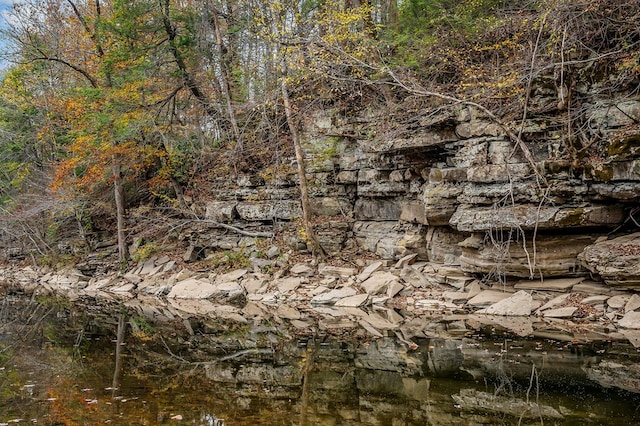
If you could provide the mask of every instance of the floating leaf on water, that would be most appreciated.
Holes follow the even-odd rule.
[[[170,418],[173,420],[183,420],[183,416],[178,414],[178,415],[171,416]]]

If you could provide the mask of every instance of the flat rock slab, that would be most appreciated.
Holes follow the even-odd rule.
[[[362,320],[369,324],[373,327],[378,330],[388,330],[397,328],[399,324],[395,324],[375,314],[370,314]]]
[[[635,287],[640,286],[640,231],[632,234],[626,235],[609,240],[597,242],[585,248],[581,255],[581,259],[587,268],[593,272],[597,273],[606,283],[612,286]]]
[[[434,299],[423,299],[415,302],[415,305],[422,308],[434,310],[437,310],[445,308],[456,309],[461,307],[451,302],[446,301],[442,301]]]
[[[505,316],[483,315],[473,314],[468,316],[468,322],[474,322],[482,326],[486,325],[497,326],[504,328],[519,336],[528,336],[532,335],[534,331],[533,327],[533,323],[530,317],[522,316]],[[481,329],[477,325],[475,329]]]
[[[247,293],[251,294],[255,293],[259,293],[261,288],[263,288],[265,284],[265,280],[252,278],[250,279],[245,279],[242,283],[243,286],[247,292]]]
[[[549,279],[542,281],[530,281],[526,280],[520,281],[514,285],[514,288],[520,290],[537,290],[558,291],[565,292],[569,290],[574,286],[582,282],[585,278],[582,277],[578,278]]]
[[[210,315],[216,311],[217,305],[214,304],[206,300],[201,300],[185,299],[175,298],[168,300],[169,304],[175,309],[181,312],[180,317],[186,317],[181,314]]]
[[[407,265],[401,270],[400,275],[404,282],[416,288],[427,288],[432,287],[428,277],[424,275],[424,273],[415,268],[411,265]],[[433,280],[433,274],[429,277]]]
[[[134,290],[136,285],[129,283],[119,286],[115,286],[108,289],[109,292],[114,293],[128,293]]]
[[[565,307],[547,310],[543,312],[544,317],[549,318],[569,318],[574,315],[578,308],[573,306]]]
[[[466,302],[469,298],[469,293],[456,291],[445,291],[442,296],[447,301],[455,303]]]
[[[300,263],[298,263],[293,266],[290,271],[291,275],[302,276],[312,276],[314,273],[314,268],[306,264]]]
[[[621,334],[623,334],[625,338],[627,338],[632,345],[633,345],[635,349],[640,347],[640,330],[627,329],[625,330],[621,330]]]
[[[201,280],[202,279],[189,278],[175,284],[167,296],[168,298],[187,299],[206,299],[215,294],[218,290],[216,286],[207,281]]]
[[[357,277],[357,281],[360,282],[367,280],[373,273],[377,271],[381,268],[383,267],[383,262],[379,261],[375,261],[377,262],[372,263],[366,267],[364,269]]]
[[[336,289],[323,293],[319,294],[313,297],[310,302],[312,304],[333,304],[340,300],[345,298],[356,294],[356,290],[351,287],[344,287]]]
[[[365,305],[369,297],[369,294],[357,294],[355,295],[346,297],[335,302],[334,306],[343,307],[357,307]]]
[[[586,280],[578,284],[573,287],[573,291],[585,293],[598,295],[609,294],[611,293],[611,287],[604,284],[592,281],[586,281]]]
[[[598,305],[603,304],[606,300],[610,298],[610,296],[606,295],[592,295],[594,296],[589,296],[581,300],[582,305],[583,304],[590,305]]]
[[[371,335],[379,338],[383,337],[383,334],[372,326],[367,322],[363,320],[359,320],[358,323],[363,329]]]
[[[640,307],[640,296],[636,294],[633,294],[629,299],[625,305],[625,312],[628,312],[638,310]]]
[[[395,266],[396,269],[401,269],[405,266],[410,265],[414,263],[418,255],[417,253],[414,253],[409,255],[405,256],[398,260]]]
[[[313,325],[314,324],[309,321],[291,320],[291,325],[298,329],[302,329],[309,330],[313,329]]]
[[[299,277],[290,277],[288,278],[283,278],[276,280],[276,285],[279,291],[283,293],[291,292],[297,289],[300,285],[303,280]]]
[[[156,270],[155,259],[150,259],[143,264],[139,273],[139,275],[147,275],[152,273],[152,271]]]
[[[213,313],[219,318],[245,324],[249,321],[241,314],[239,309],[231,306],[225,305],[216,305]]]
[[[478,307],[489,306],[511,296],[513,294],[500,291],[492,290],[484,290],[466,302],[470,305]]]
[[[402,291],[404,289],[404,285],[403,285],[396,280],[395,280],[388,284],[386,293],[387,297],[392,298]]]
[[[247,318],[251,319],[254,318],[263,319],[269,317],[268,311],[267,307],[258,302],[254,302],[248,301],[242,310],[242,314]]]
[[[243,277],[243,276],[247,274],[248,271],[245,269],[239,269],[218,276],[216,277],[214,282],[219,283],[234,281],[236,281]]]
[[[328,266],[324,266],[319,269],[319,274],[323,276],[328,276],[347,277],[352,276],[356,274],[356,269],[352,268],[344,267]]]
[[[632,311],[625,314],[623,318],[618,322],[619,327],[630,329],[640,329],[640,312]]]
[[[533,302],[531,294],[523,290],[521,290],[507,298],[499,301],[486,308],[483,313],[490,315],[511,316],[527,316],[531,314],[532,308],[532,302]]]
[[[234,295],[243,294],[245,289],[238,283],[234,281],[228,282],[222,282],[215,284],[217,291],[212,297],[222,297]]]
[[[570,295],[570,293],[566,293],[568,294],[563,294],[556,297],[550,300],[538,309],[540,310],[538,311],[542,311],[550,309],[555,308],[563,304]]]
[[[282,305],[280,306],[279,306],[276,312],[276,315],[281,318],[286,319],[293,320],[297,320],[302,318],[302,314],[295,308],[290,306]]]
[[[365,292],[371,295],[381,294],[387,287],[390,283],[398,279],[397,276],[389,272],[384,271],[380,271],[374,273],[366,280],[361,283],[361,285]]]
[[[618,309],[622,308],[627,304],[630,299],[631,295],[618,295],[610,297],[607,301],[607,305],[611,308],[614,309]]]

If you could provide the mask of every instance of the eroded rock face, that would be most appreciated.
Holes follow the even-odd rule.
[[[520,204],[515,206],[501,207],[484,207],[460,206],[452,216],[449,222],[456,230],[471,232],[510,229],[531,230],[585,228],[590,228],[608,226],[614,226],[624,221],[624,211],[621,205],[615,205],[579,207],[570,207],[542,206],[538,204]]]
[[[311,209],[319,242],[325,251],[334,256],[356,247],[392,261],[415,252],[421,260],[461,266],[466,272],[503,277],[574,277],[597,273],[609,284],[634,286],[640,280],[632,269],[633,258],[611,258],[603,245],[584,250],[599,238],[619,228],[635,210],[640,183],[640,129],[635,118],[640,100],[626,95],[617,100],[584,100],[584,116],[591,121],[587,136],[607,143],[595,158],[573,158],[553,118],[538,117],[500,125],[475,108],[458,105],[450,107],[440,105],[416,115],[410,128],[400,122],[381,120],[378,112],[370,111],[347,118],[328,110],[309,117],[301,129],[306,148]],[[295,159],[283,159],[283,170],[258,172],[230,181],[223,179],[206,209],[206,218],[219,222],[235,224],[244,229],[285,230],[285,240],[299,228],[300,206]],[[207,229],[208,237],[195,231],[185,239],[198,248],[227,250],[242,246],[244,239]],[[532,105],[557,104],[557,94],[533,89]],[[527,149],[507,135],[506,128],[518,129]],[[289,245],[298,251],[308,249],[300,239]],[[576,259],[585,250],[582,262]]]
[[[640,288],[640,233],[634,233],[628,235],[596,243],[585,248],[580,255],[580,261],[591,271],[597,274],[608,284],[613,286],[630,287]]]
[[[535,248],[533,241],[513,238],[513,240],[506,239],[502,236],[495,236],[476,233],[459,244],[463,252],[460,258],[460,265],[463,270],[472,273],[495,274],[499,276],[528,277],[568,277],[585,275],[588,271],[578,262],[577,257],[586,247],[595,241],[594,237],[587,235],[558,236],[548,235],[538,235],[535,239]]]

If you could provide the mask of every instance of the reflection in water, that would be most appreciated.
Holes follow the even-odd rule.
[[[38,303],[6,298],[0,316],[0,364],[0,424],[17,419],[52,425],[99,424],[128,425],[184,424],[215,426],[229,425],[323,425],[596,424],[632,424],[639,421],[637,392],[640,374],[636,374],[638,355],[630,346],[599,347],[559,345],[549,341],[490,339],[487,335],[454,339],[416,339],[413,346],[392,335],[372,341],[362,340],[347,333],[338,337],[327,334],[307,335],[278,324],[228,324],[190,316],[167,318],[140,315],[138,311],[114,316],[122,307],[111,310],[90,305],[80,308],[51,300]]]
[[[120,314],[118,318],[118,322],[116,334],[115,351],[115,364],[113,377],[112,384],[112,396],[115,397],[118,389],[120,385],[120,376],[122,368],[122,347],[124,343],[125,331],[126,331],[125,318],[124,314]]]

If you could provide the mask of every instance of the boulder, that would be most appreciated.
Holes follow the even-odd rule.
[[[640,232],[639,232],[592,244],[586,247],[579,257],[582,264],[591,271],[599,275],[608,285],[617,287],[634,288],[640,287]]]
[[[232,222],[237,216],[236,206],[237,202],[235,201],[213,201],[206,204],[205,219],[212,220],[218,222],[227,223]]]

